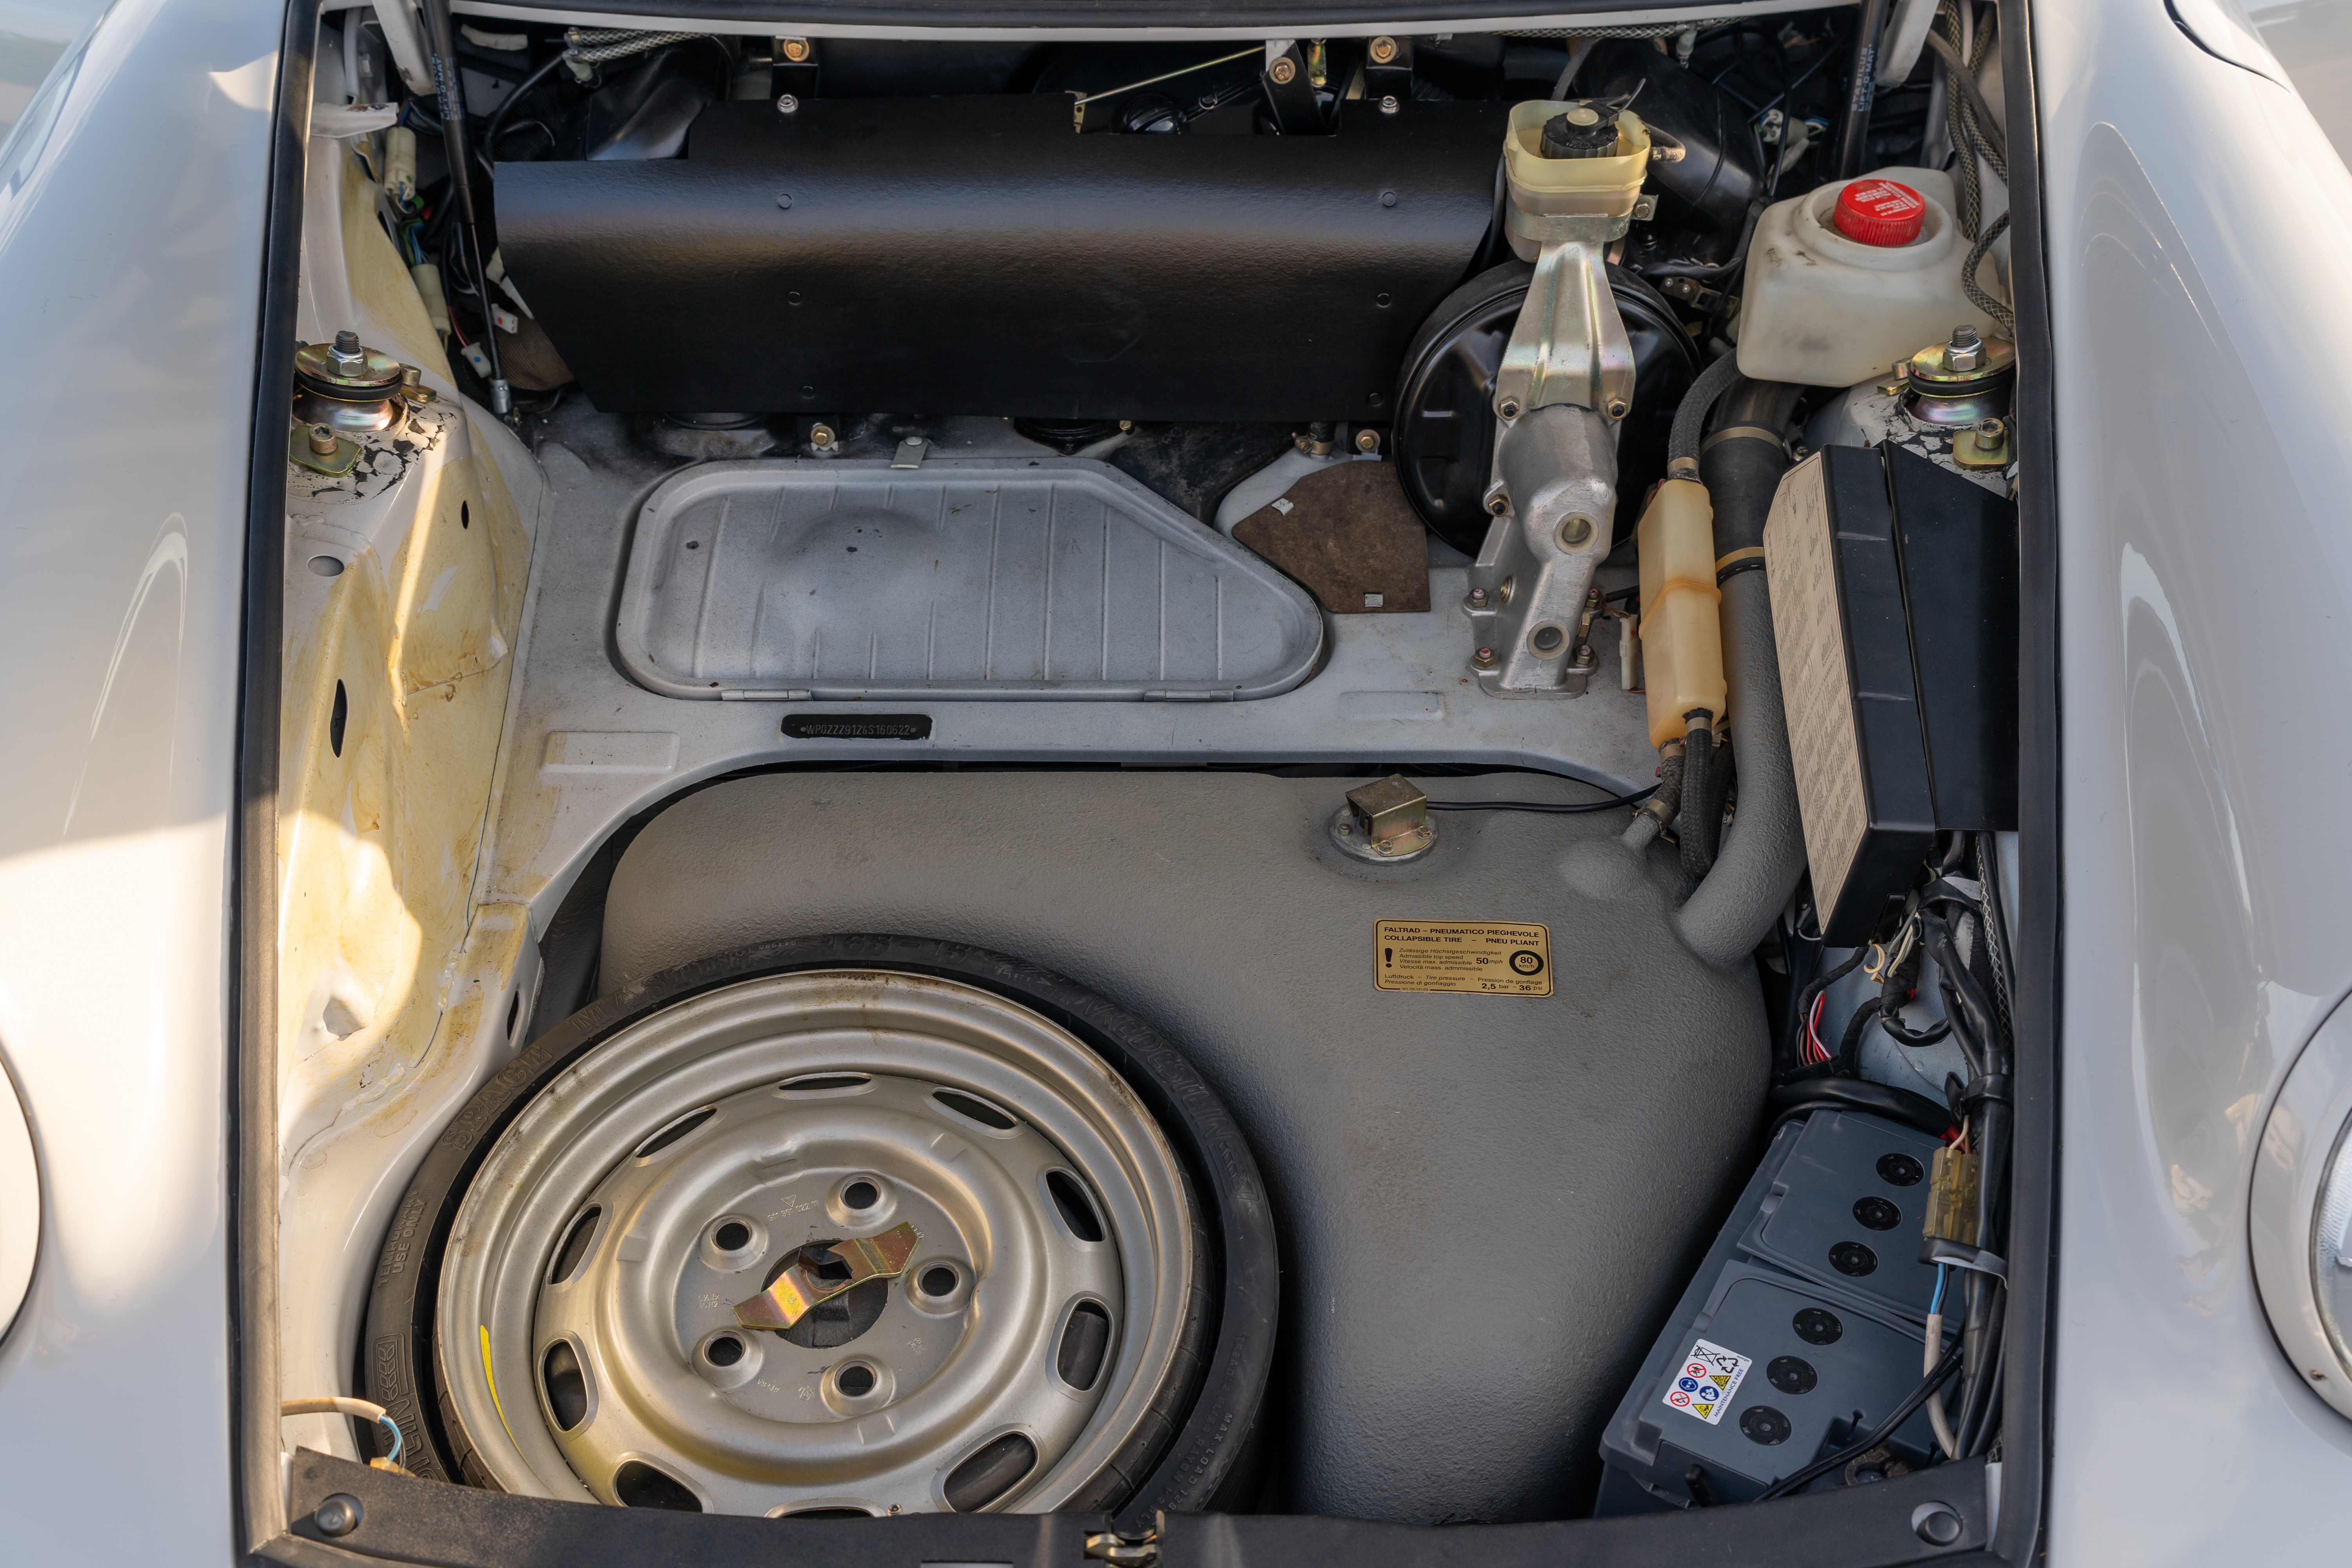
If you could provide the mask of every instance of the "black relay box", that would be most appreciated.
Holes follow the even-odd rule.
[[[1920,1382],[1936,1268],[1917,1261],[1927,1190],[1927,1173],[1938,1140],[1877,1117],[1823,1110],[1782,1127],[1607,1428],[1601,1447],[1607,1465],[1598,1511],[1608,1515],[1689,1502],[1691,1467],[1698,1466],[1717,1501],[1748,1500],[1779,1479],[1872,1431]],[[1887,1446],[1906,1466],[1923,1468],[1935,1445],[1924,1408],[1900,1426]]]

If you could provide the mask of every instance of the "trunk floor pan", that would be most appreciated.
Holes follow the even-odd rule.
[[[1753,978],[1706,967],[1670,931],[1675,872],[1664,847],[1639,858],[1617,843],[1623,815],[1444,814],[1436,849],[1413,866],[1370,868],[1339,855],[1323,826],[1351,782],[1241,773],[961,773],[951,774],[773,773],[717,784],[684,798],[647,826],[619,863],[606,908],[602,983],[607,994],[658,971],[767,938],[851,931],[967,942],[1045,965],[1138,1012],[1184,1050],[1236,1115],[1265,1173],[1284,1247],[1283,1326],[1268,1412],[1284,1508],[1402,1521],[1561,1517],[1594,1480],[1601,1429],[1742,1179],[1767,1068],[1766,1024]],[[1412,993],[1376,988],[1376,920],[1539,922],[1549,929],[1549,996]],[[1423,781],[1437,799],[1588,800],[1591,793],[1563,780],[1505,774]]]

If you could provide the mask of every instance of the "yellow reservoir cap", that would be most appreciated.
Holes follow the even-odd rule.
[[[1656,747],[1685,739],[1687,714],[1703,708],[1718,722],[1726,712],[1726,685],[1710,500],[1703,484],[1688,479],[1668,479],[1660,485],[1639,522],[1637,535],[1642,612],[1640,625],[1650,739]]]

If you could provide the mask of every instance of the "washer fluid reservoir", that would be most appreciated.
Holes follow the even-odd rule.
[[[1760,216],[1750,247],[1738,324],[1738,362],[1741,374],[1753,379],[1815,385],[1849,385],[1889,372],[1891,366],[1965,325],[1990,338],[1996,325],[1967,298],[1961,277],[1970,246],[1955,220],[1950,177],[1938,170],[1887,168],[1776,204]]]

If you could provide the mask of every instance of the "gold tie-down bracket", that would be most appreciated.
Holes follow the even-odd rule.
[[[760,1293],[734,1305],[738,1323],[748,1329],[789,1330],[815,1307],[874,1279],[892,1279],[902,1275],[920,1239],[912,1224],[903,1223],[877,1236],[801,1248],[776,1279]]]

